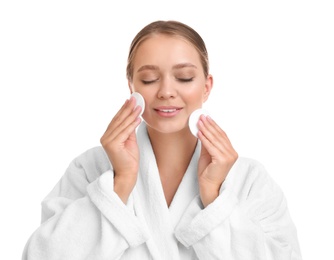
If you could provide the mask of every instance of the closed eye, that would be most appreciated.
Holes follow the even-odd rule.
[[[184,82],[191,82],[193,79],[193,77],[189,78],[178,78],[179,81]]]
[[[156,79],[154,80],[142,80],[142,83],[145,84],[151,84],[155,82],[156,81],[158,80]]]

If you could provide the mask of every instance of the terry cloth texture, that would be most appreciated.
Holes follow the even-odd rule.
[[[113,190],[113,169],[107,156],[102,147],[94,147],[74,159],[58,183],[42,202],[42,223],[30,237],[24,249],[22,260],[76,260],[149,259],[176,260],[199,259],[206,260],[217,259],[240,260],[300,260],[301,256],[295,227],[290,217],[284,194],[259,162],[248,158],[239,158],[230,171],[220,190],[220,196],[204,209],[199,196],[197,173],[197,164],[202,144],[198,142],[195,152],[170,206],[167,206],[163,191],[155,158],[147,132],[146,123],[142,122],[137,131],[137,138],[140,151],[140,167],[137,183],[126,206]]]

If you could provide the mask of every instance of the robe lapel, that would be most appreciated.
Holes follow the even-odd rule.
[[[135,208],[138,214],[138,217],[142,216],[143,220],[146,224],[152,238],[148,242],[148,247],[151,247],[152,255],[156,255],[159,251],[161,259],[179,259],[179,253],[176,239],[174,235],[174,229],[188,205],[198,193],[197,174],[197,166],[200,150],[200,144],[197,145],[195,152],[184,176],[169,208],[168,207],[165,198],[156,161],[147,131],[146,125],[143,121],[137,130],[137,140],[140,151],[140,167],[139,174],[136,186],[136,193],[134,194],[138,199],[135,198],[134,203],[136,203]]]
[[[198,179],[197,173],[198,159],[200,155],[201,145],[200,141],[198,141],[196,148],[192,157],[191,161],[181,182],[169,208],[173,228],[174,230],[182,216],[184,212],[192,200],[199,194]]]
[[[147,132],[146,125],[144,122],[139,127],[137,133],[137,140],[140,151],[140,167],[139,174],[136,186],[137,193],[140,202],[141,214],[143,216],[157,250],[160,254],[161,259],[179,259],[179,253],[169,212],[165,199],[155,158]]]

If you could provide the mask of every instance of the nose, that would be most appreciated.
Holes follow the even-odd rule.
[[[160,81],[160,83],[159,90],[157,94],[159,99],[164,99],[175,98],[177,95],[177,91],[173,85],[173,83],[171,79],[166,78]]]

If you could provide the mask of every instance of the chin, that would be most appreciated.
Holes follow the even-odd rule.
[[[177,133],[183,131],[189,131],[189,128],[187,122],[186,123],[176,122],[158,122],[150,123],[146,121],[146,124],[155,131],[165,134],[170,134]]]

